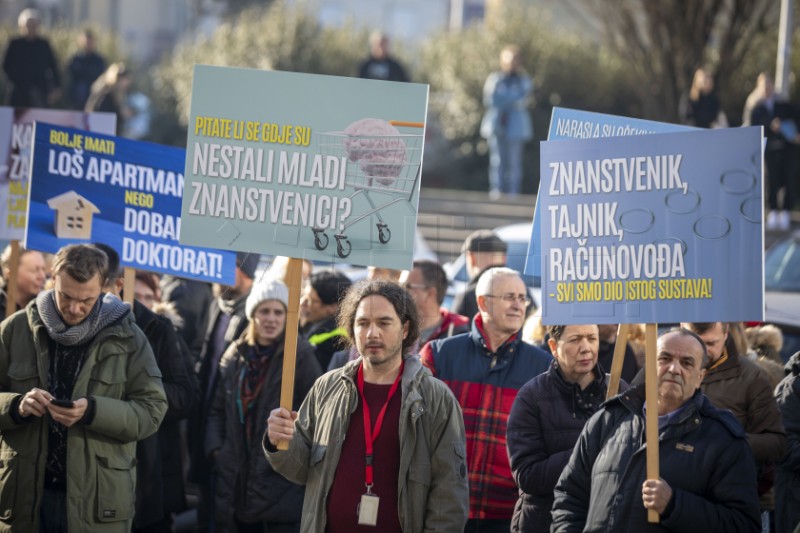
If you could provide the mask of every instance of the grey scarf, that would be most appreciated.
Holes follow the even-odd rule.
[[[36,299],[37,309],[51,339],[60,344],[67,346],[75,346],[90,340],[105,327],[121,318],[130,311],[130,307],[111,294],[105,294],[98,298],[89,315],[79,324],[71,326],[65,324],[57,308],[54,290],[40,292]]]

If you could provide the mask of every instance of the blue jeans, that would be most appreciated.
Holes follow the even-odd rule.
[[[520,139],[510,139],[500,136],[493,136],[488,139],[490,156],[489,180],[490,192],[502,193],[515,195],[521,193],[522,165],[524,141]]]

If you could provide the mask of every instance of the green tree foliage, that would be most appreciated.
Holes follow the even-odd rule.
[[[282,1],[276,1],[268,7],[249,7],[221,26],[208,38],[185,44],[155,69],[152,81],[159,131],[154,133],[154,140],[170,144],[185,144],[185,130],[189,112],[193,67],[196,63],[213,65],[348,76],[356,74],[358,65],[368,50],[368,35],[366,31],[351,28],[335,29],[322,28],[313,14],[303,10],[289,7]],[[182,129],[184,134],[176,138],[175,134]]]
[[[70,58],[78,51],[77,38],[82,32],[84,28],[76,28],[61,26],[57,26],[53,28],[41,28],[42,36],[48,39],[56,57],[62,81],[62,97],[56,107],[61,108],[69,108],[71,103],[67,101],[66,88],[69,81],[67,70]],[[124,55],[118,46],[115,36],[109,32],[97,27],[90,27],[96,36],[96,50],[105,57],[107,64],[118,61],[125,61]],[[13,38],[19,36],[19,31],[16,25],[6,25],[0,26],[0,43],[7,43]],[[0,102],[4,102],[7,83],[5,76],[0,76]],[[0,52],[4,54],[6,44]]]
[[[534,78],[535,94],[530,106],[534,125],[535,141],[545,140],[553,105],[630,116],[641,116],[641,111],[627,67],[596,44],[578,35],[564,33],[554,29],[548,16],[541,8],[534,9],[519,1],[509,1],[482,26],[471,27],[459,33],[442,33],[433,37],[423,46],[420,64],[420,77],[431,85],[431,109],[445,137],[458,147],[456,166],[450,175],[431,177],[442,185],[484,190],[488,187],[486,144],[479,136],[479,125],[484,109],[482,98],[483,84],[489,73],[499,68],[499,51],[508,43],[521,47],[524,69]],[[535,192],[538,182],[538,142],[532,142],[525,150],[525,173],[536,178],[524,180],[523,192]]]

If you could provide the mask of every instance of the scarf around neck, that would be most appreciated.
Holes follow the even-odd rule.
[[[72,326],[65,324],[58,310],[55,299],[55,291],[51,289],[40,293],[36,299],[36,306],[39,314],[51,339],[60,344],[67,346],[73,346],[81,344],[91,339],[104,328],[123,317],[130,311],[130,307],[111,294],[101,294],[88,316],[79,324]]]

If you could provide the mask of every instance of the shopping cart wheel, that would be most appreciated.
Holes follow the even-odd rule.
[[[348,239],[343,235],[336,235],[337,245],[337,252],[340,258],[345,258],[349,256],[351,252],[351,245]]]
[[[391,238],[391,232],[386,224],[382,223],[377,224],[379,233],[378,237],[380,242],[384,244],[388,243]]]
[[[318,250],[325,250],[329,242],[329,238],[324,232],[324,230],[318,229],[313,229],[314,234],[315,246]]]

